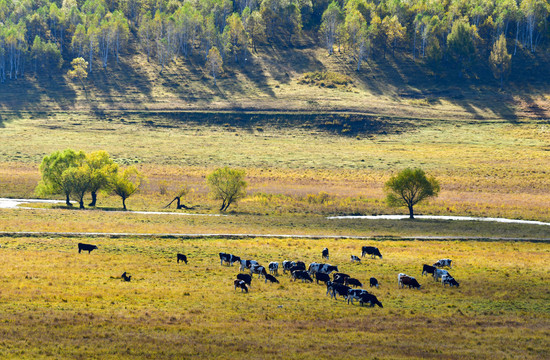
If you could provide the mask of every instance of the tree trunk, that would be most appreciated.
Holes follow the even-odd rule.
[[[66,205],[68,206],[72,206],[71,202],[70,201],[69,194],[66,194]]]
[[[123,206],[123,210],[126,211],[127,209],[125,203],[125,197],[122,197]]]
[[[94,207],[96,206],[97,196],[97,195],[96,191],[91,191],[92,202],[89,205],[89,206]]]
[[[414,219],[414,217],[413,206],[411,205],[408,206],[409,210],[409,217],[410,219]]]
[[[84,204],[83,198],[80,198],[79,203],[79,208],[81,209],[85,209]]]

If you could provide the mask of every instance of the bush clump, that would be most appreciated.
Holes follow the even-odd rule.
[[[352,80],[350,76],[336,72],[309,72],[304,74],[298,82],[301,84],[313,85],[321,87],[330,88],[345,88],[352,85]]]

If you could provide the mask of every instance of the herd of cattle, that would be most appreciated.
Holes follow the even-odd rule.
[[[363,284],[359,280],[339,271],[338,266],[324,263],[311,263],[306,270],[305,262],[284,260],[282,264],[283,274],[289,273],[293,281],[299,280],[312,283],[314,278],[316,283],[323,282],[326,286],[326,293],[336,300],[340,295],[348,303],[353,304],[353,300],[357,300],[361,306],[368,303],[372,308],[376,305],[383,307],[381,303],[376,296],[361,288]],[[259,278],[264,278],[266,283],[279,283],[277,278],[279,267],[279,262],[269,262],[267,269],[254,260],[246,260],[232,254],[221,252],[219,256],[221,265],[227,264],[231,266],[235,263],[240,264],[239,273],[233,282],[234,288],[248,293],[248,288],[251,284],[253,275],[257,274]],[[443,285],[459,286],[458,282],[450,275],[448,271],[440,268],[445,267],[451,268],[452,259],[442,259],[431,265],[423,264],[422,275],[431,274],[437,282],[440,278]],[[398,286],[420,289],[422,287],[415,278],[403,273],[398,273]],[[377,255],[381,260],[382,256],[378,248],[371,246],[363,246],[361,256],[370,255],[374,259]],[[97,249],[96,245],[78,243],[79,254],[82,250],[90,252]],[[177,263],[181,262],[189,263],[185,254],[177,253]],[[379,288],[379,281],[372,276],[369,280],[369,286]],[[329,249],[325,247],[322,251],[322,259],[329,259]],[[358,256],[351,255],[351,262],[362,262]],[[131,277],[125,272],[121,276],[124,281],[130,281]],[[250,274],[244,273],[248,270]]]

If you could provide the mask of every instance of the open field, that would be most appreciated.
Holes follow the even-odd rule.
[[[416,242],[388,241],[367,242],[380,248],[384,259],[364,258],[360,265],[349,262],[350,254],[358,254],[365,241],[345,240],[248,239],[244,240],[211,239],[107,238],[1,238],[0,357],[7,359],[56,358],[205,358],[243,358],[343,358],[544,359],[550,350],[550,294],[549,290],[550,248],[548,244],[441,241]],[[220,266],[218,252],[225,251],[265,263],[287,259],[320,262],[320,251],[325,246],[331,250],[330,263],[365,282],[372,276],[377,277],[382,287],[372,290],[385,308],[363,308],[330,299],[325,293],[325,285],[292,283],[287,275],[279,275],[280,284],[265,284],[254,279],[249,293],[234,292],[232,282],[239,268]],[[420,274],[422,265],[445,257],[453,258],[451,273],[461,283],[459,288],[445,288]],[[423,286],[420,291],[397,288],[397,272],[404,272],[416,277]],[[76,243],[80,241],[98,244],[99,248],[91,253],[77,254]],[[189,264],[176,264],[176,252],[187,253]],[[117,278],[125,271],[133,276],[128,284]]]
[[[389,209],[384,203],[383,183],[395,172],[407,166],[421,167],[440,180],[442,191],[440,196],[416,208],[419,214],[486,216],[550,221],[550,187],[548,146],[550,133],[546,122],[533,120],[513,123],[502,120],[489,121],[366,119],[367,128],[353,131],[353,137],[334,129],[335,122],[342,129],[352,129],[362,118],[351,118],[347,115],[304,115],[300,117],[252,114],[252,119],[243,120],[243,114],[234,113],[200,114],[132,113],[116,116],[94,117],[60,112],[29,115],[6,121],[2,130],[3,140],[0,146],[0,196],[25,198],[32,197],[39,178],[38,165],[43,156],[56,150],[70,147],[87,151],[106,150],[120,165],[135,164],[149,179],[141,192],[127,201],[132,210],[158,210],[168,203],[179,188],[187,184],[192,190],[185,200],[188,204],[199,205],[198,212],[215,212],[218,205],[207,197],[204,177],[216,167],[227,165],[246,169],[249,197],[230,209],[240,214],[256,215],[315,214],[319,215],[403,213],[404,209]],[[120,208],[120,200],[114,197],[100,196],[99,206],[110,209]]]

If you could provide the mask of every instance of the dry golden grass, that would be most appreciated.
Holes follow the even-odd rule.
[[[55,358],[228,358],[343,358],[542,359],[550,350],[548,340],[550,325],[549,291],[550,249],[546,243],[423,242],[379,241],[370,243],[380,248],[384,259],[363,259],[362,265],[349,262],[350,254],[358,255],[365,241],[345,240],[249,239],[245,240],[140,238],[5,238],[1,238],[0,357],[8,359]],[[262,262],[289,260],[319,261],[323,246],[331,250],[330,262],[364,282],[374,275],[381,283],[380,289],[371,290],[384,305],[383,309],[354,306],[328,298],[324,285],[292,283],[287,276],[279,275],[280,284],[265,284],[254,279],[249,294],[234,291],[232,281],[239,269],[220,265],[217,252],[224,251]],[[445,257],[454,259],[451,272],[460,283],[459,289],[445,288],[420,274],[422,265]],[[405,272],[417,278],[424,287],[419,291],[397,288],[397,272]],[[76,242],[94,243],[100,247],[89,254],[76,252]],[[187,253],[189,264],[176,264],[176,252]],[[117,278],[125,271],[133,276],[128,284]]]

